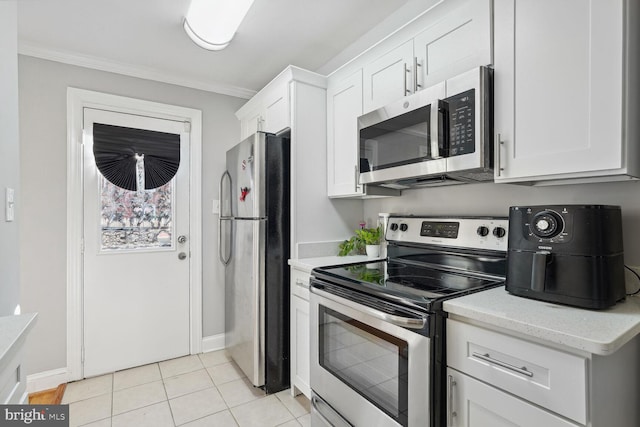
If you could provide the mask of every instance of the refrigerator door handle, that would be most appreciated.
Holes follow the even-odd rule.
[[[232,216],[233,214],[231,211],[231,199],[232,179],[230,174],[227,169],[220,178],[219,187],[220,208],[219,217],[222,218],[227,218]],[[224,184],[225,177],[228,177],[229,183],[229,207],[224,202],[225,200],[223,191],[224,189],[223,183]],[[229,209],[228,214],[225,210],[225,207]]]
[[[229,257],[225,258],[222,251],[222,225],[223,221],[227,222],[231,225],[232,220],[224,220],[220,218],[218,220],[218,248],[219,258],[222,264],[226,267],[229,263],[231,258],[231,243],[232,239],[229,239]],[[231,231],[232,233],[232,228]]]
[[[231,257],[231,244],[232,238],[229,239],[229,255],[226,259],[222,251],[222,228],[224,207],[223,186],[225,176],[229,177],[229,190],[231,190],[231,177],[228,171],[225,171],[222,176],[220,180],[219,187],[219,195],[221,202],[220,210],[218,220],[218,248],[219,258],[223,265],[227,266],[229,264]]]

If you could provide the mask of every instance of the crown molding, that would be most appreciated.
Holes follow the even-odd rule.
[[[160,72],[155,70],[81,54],[50,48],[29,42],[19,41],[18,46],[18,54],[88,68],[103,71],[149,80],[161,82],[239,98],[249,99],[255,95],[256,91],[238,87],[186,78],[173,74]]]

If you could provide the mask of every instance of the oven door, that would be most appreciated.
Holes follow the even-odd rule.
[[[312,414],[312,425],[321,426],[324,419],[341,417],[344,425],[367,426],[427,426],[430,421],[430,380],[431,376],[430,339],[426,336],[416,332],[428,330],[428,316],[386,303],[369,302],[359,301],[358,293],[347,297],[336,295],[327,291],[331,287],[316,283],[311,287],[310,302],[311,362],[311,389],[324,405],[315,405]],[[323,406],[331,409],[323,412]]]

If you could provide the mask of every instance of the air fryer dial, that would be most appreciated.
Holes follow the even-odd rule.
[[[562,217],[555,212],[547,210],[538,213],[533,217],[532,226],[531,226],[533,234],[541,238],[551,238],[556,236],[561,233],[564,227],[564,223]]]

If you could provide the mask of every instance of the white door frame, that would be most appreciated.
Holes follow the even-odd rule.
[[[83,379],[83,309],[83,256],[82,252],[83,220],[83,111],[85,107],[183,121],[190,124],[190,204],[189,208],[190,224],[189,236],[191,241],[190,272],[190,354],[196,354],[202,351],[202,211],[201,207],[202,169],[201,161],[202,143],[202,114],[199,110],[68,87],[67,93],[67,282],[67,359],[68,381]]]

